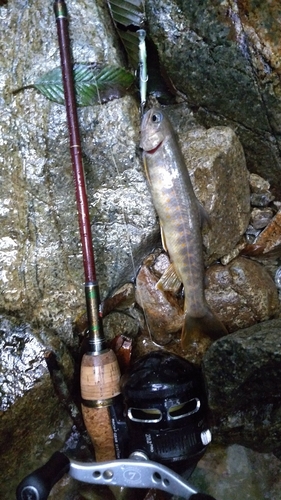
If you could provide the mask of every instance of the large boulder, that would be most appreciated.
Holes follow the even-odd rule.
[[[206,353],[203,362],[210,407],[212,415],[215,440],[219,442],[240,444],[262,452],[273,452],[280,456],[281,419],[280,393],[281,389],[281,319],[269,320],[229,335],[215,342]]]

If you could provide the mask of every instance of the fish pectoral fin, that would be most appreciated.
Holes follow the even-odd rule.
[[[201,203],[197,200],[198,209],[200,218],[200,221],[201,229],[205,223],[207,224],[210,229],[212,227],[210,217],[206,210]]]
[[[149,184],[151,185],[151,182],[147,166],[146,158],[144,154],[143,157],[143,163],[146,176]]]
[[[166,242],[163,226],[160,220],[160,228],[161,238],[163,249],[168,253]]]
[[[168,268],[165,271],[159,280],[156,285],[157,288],[163,291],[170,291],[174,293],[177,293],[181,285],[181,281],[178,277],[174,268],[173,264],[170,264]]]

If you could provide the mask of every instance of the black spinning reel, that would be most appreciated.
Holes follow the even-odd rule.
[[[53,455],[48,463],[24,479],[17,488],[17,500],[46,500],[54,484],[67,472],[77,480],[94,484],[116,485],[133,488],[157,488],[186,499],[211,499],[212,497],[197,492],[179,474],[183,473],[188,478],[211,440],[211,435],[207,422],[207,399],[203,380],[200,370],[181,357],[158,350],[140,358],[121,380],[121,395],[117,404],[111,408],[112,424],[117,459],[109,462],[93,463],[81,463],[68,458],[62,453],[58,452]]]
[[[133,367],[121,380],[121,389],[123,400],[123,406],[120,412],[120,407],[113,407],[113,424],[117,446],[116,454],[118,458],[128,457],[140,452],[145,454],[149,459],[166,465],[180,472],[189,468],[191,473],[211,440],[211,435],[207,422],[207,399],[203,380],[200,369],[178,356],[161,351],[157,351],[140,358]]]

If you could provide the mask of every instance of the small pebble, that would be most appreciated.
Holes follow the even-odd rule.
[[[268,181],[256,174],[250,174],[250,188],[252,193],[263,193],[269,191],[270,187],[270,185]]]
[[[226,266],[230,262],[239,255],[241,250],[245,247],[245,241],[244,241],[240,243],[233,249],[233,250],[226,255],[224,256],[220,259],[222,265]]]
[[[261,193],[252,193],[250,197],[250,202],[252,206],[257,207],[266,207],[274,200],[274,196],[268,191]]]
[[[252,225],[254,229],[262,229],[268,225],[273,216],[273,210],[267,207],[262,209],[256,208],[254,208],[251,213],[251,225]]]
[[[247,242],[251,244],[254,243],[255,240],[260,233],[261,231],[257,229],[256,229],[251,225],[249,225],[245,233]]]

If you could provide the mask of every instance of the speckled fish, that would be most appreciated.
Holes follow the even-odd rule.
[[[203,209],[195,196],[186,165],[173,128],[163,111],[157,108],[153,108],[145,113],[142,121],[140,146],[143,150],[143,159],[146,172],[150,185],[153,202],[159,217],[162,233],[163,246],[169,253],[171,264],[161,281],[173,281],[175,274],[184,286],[185,299],[184,304],[185,320],[182,332],[181,342],[184,349],[204,336],[209,338],[216,339],[226,334],[226,329],[207,304],[204,292],[204,267],[201,228],[202,213]]]

